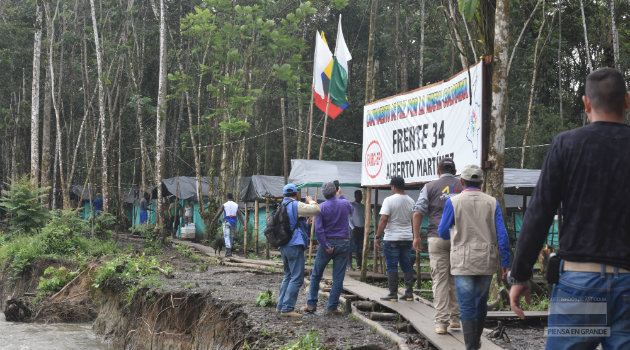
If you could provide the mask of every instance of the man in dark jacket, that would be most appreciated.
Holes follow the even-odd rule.
[[[630,127],[623,122],[630,100],[622,74],[613,68],[602,68],[591,73],[587,78],[583,101],[590,125],[558,134],[553,140],[543,164],[541,174],[523,221],[511,273],[508,279],[511,284],[510,297],[512,310],[523,319],[524,314],[520,306],[520,297],[525,296],[526,302],[530,302],[530,287],[528,282],[532,275],[532,268],[559,207],[563,218],[557,255],[562,259],[558,271],[560,276],[554,285],[550,302],[546,349],[594,349],[601,343],[603,349],[630,349]]]

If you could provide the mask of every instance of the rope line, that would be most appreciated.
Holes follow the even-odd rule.
[[[517,149],[528,148],[532,148],[543,147],[550,146],[550,144],[539,144],[539,145],[521,146],[506,147],[505,150]]]

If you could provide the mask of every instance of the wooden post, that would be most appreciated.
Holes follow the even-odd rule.
[[[364,238],[362,256],[361,276],[360,280],[364,282],[366,281],[367,273],[367,255],[369,239],[370,232],[371,218],[371,187],[366,187],[365,204],[365,215]]]
[[[255,233],[254,242],[255,246],[254,250],[256,255],[258,255],[259,237],[259,203],[257,199],[256,199],[254,203],[255,203],[254,212],[255,217],[254,218],[254,235]]]
[[[374,223],[375,241],[376,239],[376,232],[378,228],[377,214],[378,196],[378,188],[376,188],[375,191],[375,199],[374,210],[372,211],[373,217],[372,219]],[[376,244],[374,244],[374,265],[373,270],[375,273],[378,272],[378,267],[381,263],[381,260],[376,247]],[[376,263],[379,262],[379,264]]]
[[[285,186],[288,182],[288,162],[287,149],[286,140],[287,136],[286,132],[285,111],[285,107],[284,98],[280,98],[281,105],[281,109],[282,131],[283,154],[283,166],[284,182]]]
[[[313,218],[310,235],[309,249],[308,256],[308,261],[310,264],[310,262],[312,255],[313,244],[315,228],[315,218]],[[318,195],[318,188],[316,188],[316,190],[314,200],[317,201]]]
[[[247,202],[244,202],[245,206],[244,235],[244,242],[243,247],[244,257],[247,258],[247,254],[248,236],[248,211]]]
[[[266,199],[266,222],[268,222],[269,216],[269,201],[270,200]],[[269,243],[267,239],[266,242],[266,259],[270,259]]]

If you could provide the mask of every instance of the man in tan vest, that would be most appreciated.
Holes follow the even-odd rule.
[[[468,165],[462,170],[460,182],[464,190],[458,195],[447,200],[445,204],[443,214],[438,229],[438,233],[442,239],[451,241],[451,252],[450,256],[451,272],[455,278],[455,284],[466,348],[468,350],[476,350],[481,348],[480,337],[483,330],[487,312],[487,302],[490,284],[500,257],[504,279],[509,269],[510,263],[509,241],[498,200],[480,191],[483,180],[483,172],[477,165]],[[499,257],[499,247],[502,252]]]
[[[422,189],[413,210],[414,249],[419,253],[421,249],[421,232],[423,216],[428,216],[427,234],[428,248],[432,282],[433,298],[433,304],[436,310],[434,317],[436,334],[447,334],[447,327],[460,329],[459,313],[453,276],[450,272],[450,257],[451,243],[440,238],[437,231],[446,201],[462,191],[459,179],[455,177],[456,171],[455,163],[452,158],[442,158],[438,164],[438,172],[439,178],[425,185]]]

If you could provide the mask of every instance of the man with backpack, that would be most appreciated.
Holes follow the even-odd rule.
[[[295,312],[294,308],[296,303],[299,291],[303,283],[304,277],[304,267],[305,263],[304,250],[308,243],[308,229],[304,217],[312,217],[318,215],[320,212],[319,204],[309,196],[306,197],[306,203],[299,202],[299,192],[294,184],[286,184],[283,189],[283,197],[282,205],[287,211],[289,222],[289,227],[292,231],[292,235],[289,242],[279,247],[283,263],[284,273],[284,277],[280,288],[276,310],[281,316],[288,317],[303,317],[300,313]],[[277,210],[282,211],[281,207]]]
[[[322,185],[322,192],[327,200],[321,204],[321,212],[315,219],[315,228],[319,245],[310,280],[310,287],[306,306],[302,307],[300,311],[312,313],[316,311],[318,298],[319,284],[323,275],[326,265],[333,259],[333,283],[328,302],[328,315],[342,315],[342,311],[337,309],[350,252],[349,217],[354,209],[350,202],[341,195],[341,188],[336,186],[334,182],[327,182]]]

